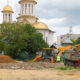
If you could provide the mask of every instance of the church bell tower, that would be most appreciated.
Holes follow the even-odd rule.
[[[3,23],[12,23],[12,13],[14,13],[11,6],[8,4],[9,3],[8,0],[7,1],[7,5],[3,8],[2,12],[3,14]]]
[[[17,17],[18,22],[23,23],[32,24],[36,22],[37,22],[38,19],[34,16],[35,6],[37,3],[35,0],[20,0],[19,2],[21,10],[20,8],[20,12],[19,17]]]

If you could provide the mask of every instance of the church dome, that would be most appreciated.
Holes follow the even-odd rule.
[[[44,23],[40,22],[37,22],[33,24],[33,26],[36,30],[37,29],[49,30],[48,26]]]
[[[3,12],[6,11],[8,11],[13,12],[12,7],[8,5],[7,5],[3,8]]]

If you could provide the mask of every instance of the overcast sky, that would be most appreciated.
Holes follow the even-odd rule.
[[[35,16],[39,18],[39,21],[46,23],[49,27],[51,29],[55,31],[56,32],[54,36],[55,38],[55,42],[57,38],[57,36],[58,36],[62,34],[65,34],[69,32],[69,27],[72,26],[73,28],[73,32],[77,34],[79,34],[80,32],[80,0],[36,0],[38,3],[35,8]],[[20,5],[18,3],[19,0],[9,0],[10,1],[9,3],[12,7],[15,13],[13,15],[13,20],[15,21],[17,16],[18,16],[20,8]],[[7,2],[7,0],[0,0],[0,8],[1,12],[3,8],[6,4]],[[0,22],[2,22],[2,14],[0,11]]]

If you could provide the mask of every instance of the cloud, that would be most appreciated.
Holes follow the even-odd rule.
[[[39,18],[39,21],[46,23],[49,27],[51,29],[55,31],[56,31],[55,36],[55,42],[57,38],[56,37],[62,34],[68,33],[69,31],[69,27],[72,26],[73,26],[73,32],[79,34],[80,32],[80,0],[35,0],[37,1],[37,5],[35,7],[35,16]],[[16,20],[16,18],[18,15],[20,11],[20,5],[18,3],[19,0],[9,0],[10,2],[9,4],[11,5],[14,11],[13,18],[13,20]],[[7,1],[8,0],[0,0],[0,11],[3,11],[2,10],[5,5],[6,5]],[[1,12],[0,12],[0,23],[3,21],[3,17]]]
[[[66,26],[66,28],[63,24],[63,26],[59,26],[61,25],[65,22],[66,18],[55,18],[51,19],[41,19],[38,21],[46,23],[48,25],[50,29],[56,32],[54,35],[54,42],[57,42],[57,37],[61,35],[69,33],[69,30],[70,26]],[[74,34],[80,34],[80,26],[72,26],[72,30]]]
[[[69,25],[75,26],[73,25],[77,26],[75,25],[80,25],[79,20],[80,22],[80,0],[37,0],[38,2],[38,4],[36,8],[37,12],[36,10],[36,17],[37,15],[40,19],[41,17],[44,18],[48,19],[57,18],[61,18],[66,17],[66,21],[60,26],[64,26],[62,25],[67,26],[71,26]]]
[[[45,23],[50,25],[52,24],[54,24],[52,25],[61,23],[66,19],[64,18],[58,18],[48,19],[44,19],[40,18],[39,21],[45,22]]]

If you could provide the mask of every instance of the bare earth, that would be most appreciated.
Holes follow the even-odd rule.
[[[74,71],[76,70],[70,71],[63,71],[52,69],[54,70],[49,69],[39,70],[25,70],[21,69],[17,70],[3,69],[0,69],[0,80],[80,80],[80,71]]]
[[[80,80],[80,71],[75,70],[69,71],[70,70],[64,71],[57,70],[54,68],[64,67],[64,64],[63,63],[57,64],[59,63],[50,64],[52,63],[37,62],[33,63],[25,62],[17,62],[13,60],[13,59],[8,56],[0,56],[0,80]]]

